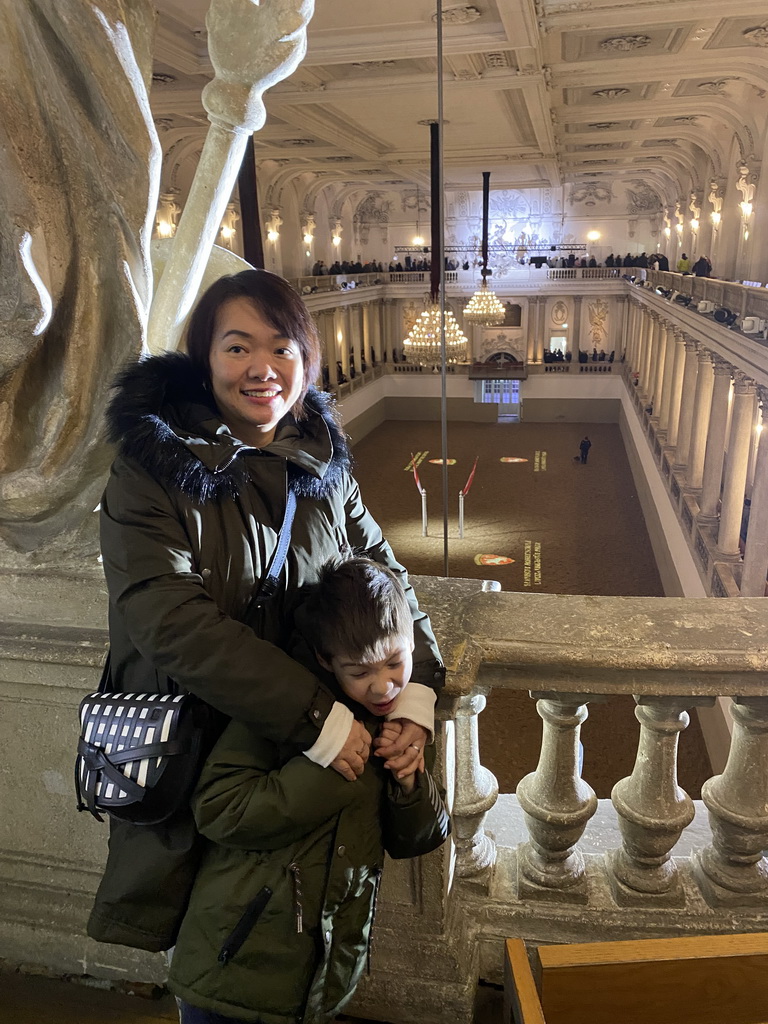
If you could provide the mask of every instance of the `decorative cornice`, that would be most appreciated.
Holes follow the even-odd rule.
[[[743,30],[742,34],[751,44],[762,47],[768,47],[768,23]]]

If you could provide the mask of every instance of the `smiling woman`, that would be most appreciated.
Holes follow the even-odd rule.
[[[277,423],[294,408],[304,388],[303,360],[298,343],[287,337],[266,320],[252,301],[245,298],[233,298],[222,306],[217,317],[210,353],[211,385],[215,401],[224,422],[236,437],[259,448],[273,441]]]
[[[380,715],[407,681],[396,708],[401,730],[378,749],[386,767],[400,775],[414,775],[433,730],[434,703],[445,674],[428,619],[419,609],[406,575],[364,504],[350,471],[347,444],[327,395],[313,387],[319,368],[319,340],[307,306],[284,280],[264,271],[249,270],[218,280],[204,293],[189,322],[186,353],[165,353],[129,367],[118,380],[109,415],[110,434],[119,449],[101,505],[103,563],[109,591],[112,687],[130,693],[167,692],[172,682],[248,728],[263,741],[298,753],[352,782],[364,773],[370,743],[368,732],[351,707],[319,680],[320,667],[311,659],[295,660],[284,651],[295,635],[295,620],[307,586],[315,583],[321,566],[347,548],[362,550],[378,564],[389,567],[402,583],[409,624],[407,649],[396,659],[392,650],[376,653],[375,660],[387,659],[371,698]],[[88,928],[93,938],[154,951],[173,945],[194,878],[201,844],[191,812],[173,820],[162,835],[124,822],[113,822],[107,867]],[[273,566],[291,491],[297,500],[289,547],[275,596],[264,601],[260,582]],[[414,645],[411,669],[410,628]]]

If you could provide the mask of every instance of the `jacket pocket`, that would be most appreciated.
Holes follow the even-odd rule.
[[[219,963],[225,966],[237,953],[257,922],[273,894],[273,890],[265,885],[247,907],[240,919],[222,946],[217,958]]]

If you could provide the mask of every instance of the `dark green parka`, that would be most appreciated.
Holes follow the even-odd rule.
[[[419,856],[439,847],[449,834],[448,816],[431,775],[419,774],[413,794],[406,795],[378,759],[372,757],[358,781],[348,782],[331,769],[317,766],[301,755],[285,760],[286,750],[260,738],[253,726],[231,722],[206,763],[193,806],[199,829],[209,840],[179,935],[170,970],[169,987],[188,1003],[228,1017],[261,1024],[316,1023],[332,1019],[351,996],[365,967],[384,849],[394,857]],[[367,724],[373,733],[378,722],[374,719]]]
[[[119,377],[108,415],[110,438],[119,448],[101,504],[101,545],[108,592],[113,688],[123,692],[164,692],[170,679],[205,700],[226,717],[253,724],[260,737],[278,743],[289,741],[306,750],[316,741],[334,700],[313,674],[281,650],[289,640],[300,588],[314,581],[318,567],[348,544],[393,569],[403,580],[413,613],[415,630],[414,681],[438,689],[445,675],[427,616],[420,611],[405,574],[364,505],[350,471],[347,444],[330,408],[328,396],[311,388],[305,401],[309,416],[300,422],[285,416],[271,444],[257,450],[235,439],[222,423],[188,356],[178,353],[150,358],[129,368]],[[190,813],[163,826],[150,827],[111,822],[108,861],[87,928],[96,940],[158,951],[172,947],[198,863],[201,844]],[[251,603],[276,544],[289,484],[299,497],[282,589],[265,608],[255,609]]]

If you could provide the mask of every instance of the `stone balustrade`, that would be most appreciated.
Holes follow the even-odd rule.
[[[438,707],[437,776],[446,789],[453,820],[453,844],[419,861],[390,862],[384,876],[371,974],[360,988],[352,1010],[364,1018],[433,1024],[470,1021],[477,980],[501,981],[503,938],[518,934],[537,943],[768,929],[768,873],[762,851],[768,847],[768,604],[758,598],[722,599],[580,597],[496,592],[478,581],[414,577],[418,598],[432,617],[449,672],[447,687]],[[98,578],[4,574],[0,591],[0,737],[7,766],[0,834],[0,957],[57,973],[162,982],[166,965],[162,957],[94,944],[84,934],[85,920],[105,853],[106,827],[76,812],[71,783],[78,701],[96,684],[104,648],[106,600]],[[477,720],[494,688],[529,690],[543,723],[539,763],[512,794],[501,794],[484,761]],[[591,704],[620,694],[635,696],[636,763],[629,777],[616,779],[611,801],[598,800],[578,767],[580,731]],[[703,786],[702,801],[691,801],[677,779],[677,741],[692,713],[705,712],[718,696],[732,705],[733,735],[726,767]]]

